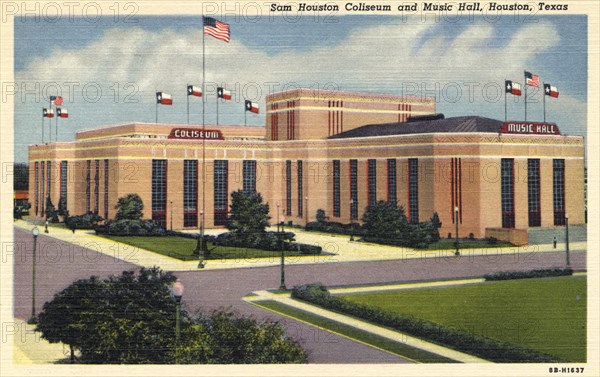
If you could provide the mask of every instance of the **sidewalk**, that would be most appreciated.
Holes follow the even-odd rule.
[[[320,255],[294,256],[285,257],[285,264],[292,265],[390,260],[398,260],[420,258],[454,258],[454,250],[417,250],[406,248],[350,241],[348,236],[323,234],[305,231],[301,229],[293,228],[288,230],[295,233],[295,238],[298,242],[322,246],[324,254]],[[137,265],[147,267],[158,266],[164,270],[177,271],[198,270],[198,261],[183,261],[121,243],[96,236],[94,231],[86,230],[78,230],[74,233],[65,228],[51,226],[48,234],[43,233],[43,226],[37,225],[43,235],[83,247],[88,248]],[[479,255],[497,256],[502,255],[512,255],[522,253],[553,252],[564,250],[564,244],[558,244],[555,250],[552,244],[517,247],[513,247],[478,249],[466,249],[461,251],[461,259]],[[240,268],[251,268],[273,266],[279,265],[280,261],[279,253],[274,253],[273,257],[265,258],[246,258],[210,260],[206,261],[205,269],[210,270]],[[13,225],[28,232],[35,226],[23,220],[16,220]],[[571,250],[587,250],[587,242],[570,243]]]
[[[61,343],[50,343],[46,340],[42,338],[40,333],[34,331],[35,325],[29,325],[24,321],[14,317],[10,332],[5,335],[13,337],[13,363],[19,365],[50,364],[69,357],[69,348]]]
[[[392,330],[358,319],[331,311],[297,300],[291,298],[289,294],[277,294],[266,291],[255,291],[253,296],[247,296],[243,299],[250,303],[258,301],[272,300],[285,305],[356,328],[417,349],[436,354],[449,359],[464,363],[489,363],[489,361],[435,344],[416,338],[400,332]],[[482,281],[484,279],[467,279],[459,281],[429,283],[420,283],[404,285],[383,286],[371,287],[366,288],[373,291],[378,290],[388,290],[407,289],[421,287],[474,284]],[[344,293],[363,292],[365,288],[343,288],[332,290],[331,293]]]

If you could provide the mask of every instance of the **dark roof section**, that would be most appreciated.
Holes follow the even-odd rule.
[[[403,123],[391,123],[367,125],[331,136],[329,139],[382,136],[412,134],[435,133],[470,132],[477,133],[499,133],[502,123],[501,121],[477,116],[464,116],[442,119],[418,121],[414,121]]]

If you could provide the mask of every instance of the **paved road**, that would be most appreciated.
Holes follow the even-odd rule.
[[[242,301],[241,297],[253,291],[279,287],[279,267],[262,267],[227,270],[207,270],[175,272],[185,285],[184,306],[188,311],[203,310],[212,310],[224,307],[232,309],[240,314],[251,315],[258,319],[275,319],[285,324],[289,334],[300,341],[310,354],[309,359],[310,363],[399,363],[408,361],[309,326],[262,310]],[[319,282],[329,286],[458,278],[480,276],[486,273],[498,271],[559,267],[564,265],[564,253],[531,253],[499,256],[495,255],[483,256],[416,259],[312,265],[295,265],[286,267],[286,283],[288,287],[304,283]],[[37,288],[37,309],[77,278],[88,278],[92,274],[100,276],[119,273],[124,270],[136,268],[136,266],[97,252],[47,237],[42,234],[38,239]],[[30,233],[15,228],[15,296],[14,307],[15,317],[26,319],[31,315],[31,263],[32,245]],[[585,269],[585,252],[573,252],[571,258],[573,269]]]

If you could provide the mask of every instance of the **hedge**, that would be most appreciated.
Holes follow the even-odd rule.
[[[291,232],[260,232],[249,234],[241,234],[234,232],[227,232],[218,235],[213,241],[214,245],[233,247],[253,248],[271,251],[280,251],[282,247],[285,251],[298,251],[302,254],[313,255],[320,254],[323,249],[319,246],[292,242],[295,234]]]
[[[139,220],[121,219],[123,220],[108,221],[105,225],[96,227],[95,230],[97,234],[103,234],[121,236],[162,236],[166,235],[166,231],[153,220]]]
[[[538,278],[560,276],[568,276],[573,274],[573,270],[569,268],[556,268],[552,269],[545,269],[525,271],[508,271],[500,272],[489,274],[484,275],[485,280],[489,281],[504,280],[518,279],[533,278]]]
[[[473,334],[457,329],[443,327],[437,324],[408,315],[403,315],[389,312],[366,305],[351,302],[332,296],[323,285],[317,283],[293,287],[292,297],[320,306],[333,311],[354,316],[410,335],[488,360],[495,362],[513,363],[546,362],[555,362],[560,361],[550,356],[532,350],[528,350],[515,345]]]

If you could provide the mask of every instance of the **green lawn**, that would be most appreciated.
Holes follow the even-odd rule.
[[[508,280],[456,287],[408,290],[391,292],[340,296],[346,299],[358,303],[375,306],[392,312],[410,315],[437,323],[446,327],[452,327],[514,344],[572,362],[586,362],[586,297],[587,285],[585,276],[569,276],[550,278]]]
[[[351,326],[347,325],[288,306],[275,301],[266,300],[264,301],[254,301],[252,304],[263,308],[301,321],[318,327],[319,331],[323,329],[360,342],[399,356],[423,363],[453,363],[453,360],[400,343],[365,331]],[[326,342],[328,337],[318,334],[319,338]]]
[[[114,236],[102,235],[102,237],[143,249],[182,260],[197,260],[199,256],[192,253],[196,249],[197,241],[193,239],[175,236],[146,237],[144,236]],[[258,249],[216,246],[209,242],[208,249],[212,251],[208,260],[232,259],[271,258],[280,258],[280,252],[276,251],[270,251]],[[286,251],[286,256],[297,256],[302,254],[296,251]]]

